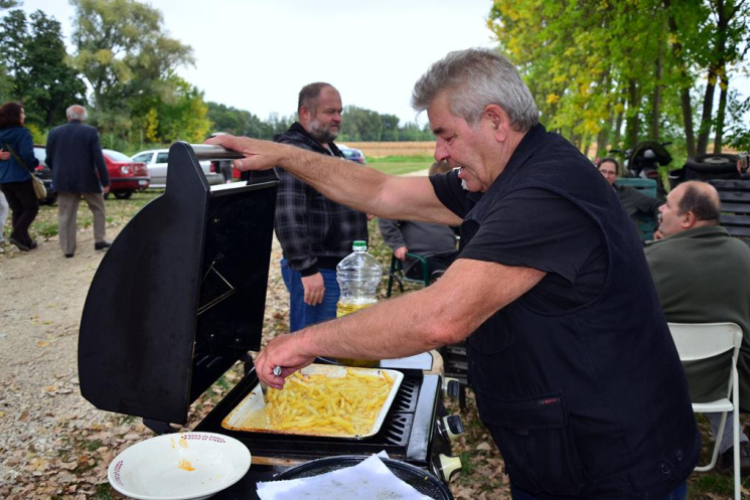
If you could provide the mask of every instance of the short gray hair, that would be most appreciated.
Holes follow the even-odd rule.
[[[78,120],[85,121],[87,118],[87,111],[83,106],[75,104],[68,107],[66,111],[66,115],[69,120]]]
[[[474,48],[451,52],[441,60],[433,64],[415,85],[412,96],[412,106],[417,112],[425,111],[441,91],[449,91],[450,110],[453,115],[465,119],[472,127],[478,124],[486,105],[491,104],[499,105],[509,116],[511,127],[517,131],[526,131],[538,123],[539,112],[530,91],[521,78],[516,68],[503,56],[491,50]]]
[[[315,82],[305,85],[300,91],[298,99],[298,114],[303,106],[313,115],[315,115],[320,94],[323,89],[329,87],[335,89],[333,86],[325,82]]]

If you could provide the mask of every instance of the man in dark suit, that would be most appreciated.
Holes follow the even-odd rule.
[[[109,192],[109,176],[103,156],[98,133],[96,129],[83,123],[87,117],[86,109],[79,105],[72,105],[65,111],[69,123],[55,128],[49,133],[46,149],[47,156],[46,161],[53,174],[53,184],[58,192],[59,214],[59,237],[62,250],[67,258],[73,257],[76,249],[76,219],[78,206],[81,198],[85,199],[94,216],[95,250],[106,250],[111,244],[105,240],[105,207],[103,195]]]

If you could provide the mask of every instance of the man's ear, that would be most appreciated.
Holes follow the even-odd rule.
[[[508,115],[501,107],[496,104],[489,104],[485,106],[483,113],[483,117],[492,128],[496,139],[500,142],[505,142],[509,134],[510,124]]]
[[[301,106],[298,111],[298,117],[300,122],[303,123],[307,123],[309,120],[311,116],[309,111],[307,107],[305,106]]]
[[[680,221],[682,228],[689,229],[693,227],[697,221],[695,216],[692,211],[687,211],[680,215],[681,219]]]

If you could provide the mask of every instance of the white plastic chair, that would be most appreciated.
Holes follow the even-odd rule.
[[[740,500],[740,454],[739,439],[740,435],[739,416],[739,383],[736,365],[742,340],[742,329],[734,323],[715,323],[691,324],[669,323],[669,327],[681,361],[694,361],[713,357],[726,352],[732,350],[732,358],[731,373],[727,383],[727,397],[707,403],[692,403],[694,413],[722,413],[722,416],[710,463],[704,466],[695,467],[695,471],[707,471],[713,468],[717,462],[721,440],[724,430],[728,413],[733,412],[734,485],[735,493],[735,499]]]

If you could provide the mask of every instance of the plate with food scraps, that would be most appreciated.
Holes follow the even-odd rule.
[[[251,463],[251,455],[247,447],[236,439],[220,434],[201,432],[182,433],[161,435],[138,443],[121,452],[108,467],[108,479],[113,488],[122,494],[132,498],[146,500],[195,500],[209,497],[239,481],[247,472]]]
[[[379,431],[394,400],[404,376],[400,371],[388,369],[374,369],[331,365],[311,364],[286,379],[284,389],[279,391],[269,388],[264,402],[259,383],[222,422],[222,427],[229,430],[248,432],[359,439],[375,435]]]

